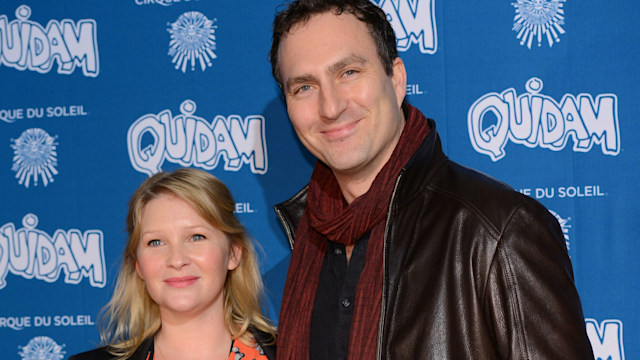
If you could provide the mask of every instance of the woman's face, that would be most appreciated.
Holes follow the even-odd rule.
[[[228,271],[237,268],[241,257],[240,247],[231,248],[229,240],[225,234],[205,221],[189,204],[172,194],[162,194],[145,204],[141,214],[140,229],[140,241],[137,248],[136,272],[143,281],[150,296],[159,306],[162,318],[169,316],[188,316],[199,315],[206,312],[223,312],[223,289]]]

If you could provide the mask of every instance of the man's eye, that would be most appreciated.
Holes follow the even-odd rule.
[[[159,246],[162,244],[161,240],[155,239],[154,240],[150,240],[148,243],[148,245],[152,247]]]
[[[305,92],[311,89],[312,88],[308,85],[303,85],[299,87],[298,87],[295,92],[296,94]]]
[[[200,241],[205,239],[207,238],[203,235],[199,234],[195,234],[193,235],[192,236],[192,240],[195,241]]]
[[[358,71],[353,69],[349,69],[344,72],[344,76],[350,76],[355,75]]]

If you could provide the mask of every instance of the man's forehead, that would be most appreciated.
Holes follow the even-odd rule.
[[[352,63],[357,62],[362,63],[374,61],[371,56],[378,58],[375,40],[364,23],[351,13],[346,12],[338,14],[331,11],[315,14],[291,27],[283,36],[279,44],[278,55],[279,70],[285,88],[292,78],[315,76],[319,70],[331,72],[348,62]],[[318,51],[322,46],[327,46],[327,51]],[[370,52],[369,56],[364,54]]]
[[[324,22],[336,20],[340,20],[346,23],[352,22],[356,28],[360,26],[356,25],[359,24],[364,25],[363,29],[366,30],[366,25],[353,14],[354,13],[348,12],[336,13],[334,9],[320,13],[312,14],[307,18],[300,21],[294,24],[283,34],[282,41],[289,37],[294,36],[300,32],[311,26],[315,26],[317,22]]]
[[[303,46],[308,43],[311,37],[317,37],[319,32],[327,35],[323,38],[328,40],[339,41],[349,36],[354,36],[357,38],[360,36],[366,36],[368,40],[363,41],[370,41],[375,45],[375,40],[364,22],[351,13],[343,13],[337,14],[332,11],[322,12],[324,13],[312,14],[309,18],[295,24],[286,32],[282,36],[278,49],[280,61],[282,59],[283,47],[289,46],[291,42],[296,43],[296,46]],[[293,49],[294,53],[300,50]]]

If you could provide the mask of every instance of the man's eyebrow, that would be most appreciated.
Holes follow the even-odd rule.
[[[311,75],[303,75],[294,77],[288,79],[285,85],[285,90],[287,91],[292,87],[297,84],[299,84],[311,82],[315,81],[315,77]]]
[[[358,55],[352,54],[337,62],[327,68],[328,73],[333,74],[347,67],[352,64],[356,63],[362,65],[367,63],[366,59]]]

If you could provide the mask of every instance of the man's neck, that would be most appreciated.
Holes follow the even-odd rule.
[[[357,198],[365,194],[369,189],[375,178],[375,175],[370,179],[364,179],[360,180],[352,179],[345,179],[343,176],[342,178],[336,174],[336,180],[337,180],[344,198],[349,205]]]
[[[350,204],[357,198],[367,193],[371,187],[375,179],[391,157],[393,151],[397,144],[397,140],[389,150],[388,148],[388,154],[385,156],[383,161],[381,161],[377,164],[369,164],[363,169],[353,170],[349,172],[345,172],[333,171],[335,177],[341,190],[343,196],[347,203]]]

